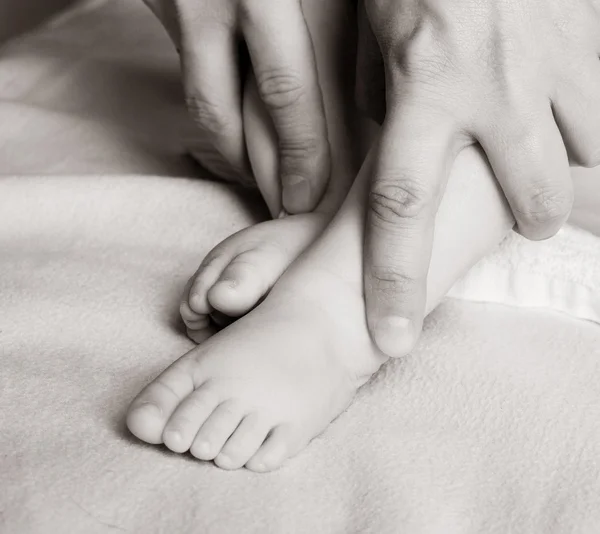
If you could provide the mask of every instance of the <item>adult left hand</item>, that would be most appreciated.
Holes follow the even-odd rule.
[[[598,0],[363,0],[357,75],[357,101],[375,117],[384,120],[369,197],[365,258],[365,292],[369,328],[378,348],[392,357],[409,353],[421,332],[426,296],[426,281],[432,245],[435,215],[454,159],[466,145],[477,142],[482,146],[513,211],[519,232],[529,239],[544,239],[553,235],[567,219],[573,202],[569,162],[591,167],[600,163],[600,10]]]

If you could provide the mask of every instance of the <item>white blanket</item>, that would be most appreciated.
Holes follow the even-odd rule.
[[[422,343],[409,358],[389,363],[359,394],[354,404],[310,447],[275,474],[259,475],[244,471],[232,473],[134,441],[124,429],[123,416],[129,401],[145,383],[193,344],[184,337],[176,307],[185,279],[215,242],[266,213],[259,202],[249,202],[227,186],[192,178],[198,171],[184,156],[176,134],[185,118],[178,81],[177,60],[157,21],[133,0],[91,1],[46,28],[0,50],[0,173],[0,281],[0,533],[12,534],[133,532],[138,533],[233,533],[572,534],[598,533],[600,522],[600,327],[556,312],[456,301],[445,302],[427,321]]]

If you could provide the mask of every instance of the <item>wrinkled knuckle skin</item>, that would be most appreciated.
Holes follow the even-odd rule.
[[[218,106],[200,95],[196,94],[186,95],[186,103],[188,111],[195,122],[198,125],[204,130],[210,133],[220,134],[225,131],[229,131],[231,126],[225,116],[220,111]]]
[[[383,222],[394,224],[404,219],[414,219],[420,216],[428,205],[431,199],[431,195],[427,192],[425,188],[415,180],[406,178],[398,180],[392,180],[378,181],[374,183],[369,194],[369,207],[372,215]]]
[[[196,95],[186,96],[186,103],[190,115],[198,129],[197,135],[189,139],[187,148],[191,155],[213,174],[227,181],[232,181],[244,183],[244,170],[237,162],[229,160],[220,150],[221,142],[234,136],[235,132],[233,125],[226,115],[219,111],[219,107],[202,97]]]
[[[305,92],[304,86],[300,77],[286,70],[276,69],[263,73],[257,77],[257,84],[262,100],[267,107],[274,110],[285,110],[293,106],[303,99]]]
[[[519,208],[520,219],[525,221],[530,225],[534,227],[541,227],[550,226],[566,220],[570,213],[574,201],[572,191],[568,189],[562,189],[555,186],[539,186],[532,191],[526,205]]]
[[[372,266],[370,269],[370,274],[372,281],[372,286],[377,292],[387,294],[396,297],[400,296],[409,297],[416,295],[418,291],[418,284],[416,280],[408,275],[400,269],[392,266]]]
[[[309,161],[314,161],[326,155],[327,151],[327,141],[319,138],[313,134],[309,134],[293,139],[282,139],[279,146],[282,165],[287,169],[294,168]]]

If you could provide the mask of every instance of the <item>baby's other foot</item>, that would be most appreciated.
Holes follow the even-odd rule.
[[[253,311],[179,359],[141,392],[133,402],[127,415],[127,424],[132,433],[140,439],[151,444],[163,443],[174,452],[183,453],[187,451],[200,460],[213,461],[223,469],[236,469],[244,466],[255,471],[263,472],[276,469],[287,459],[300,451],[349,405],[356,391],[378,369],[385,359],[374,352],[364,324],[364,309],[359,286],[353,287],[314,262],[308,262],[300,276],[286,273],[266,299]]]
[[[245,229],[231,236],[218,245],[209,253],[185,288],[180,309],[189,337],[198,343],[203,342],[218,329],[226,326],[255,307],[268,292],[287,268],[322,231],[328,220],[323,214],[313,213],[265,222]]]

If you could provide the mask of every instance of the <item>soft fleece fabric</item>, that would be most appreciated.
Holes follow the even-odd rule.
[[[390,362],[359,394],[354,405],[305,451],[275,474],[230,473],[132,440],[122,424],[126,406],[138,390],[176,357],[194,345],[184,337],[176,314],[179,291],[204,254],[227,234],[257,220],[263,210],[223,185],[191,178],[197,171],[183,156],[175,134],[184,118],[177,78],[177,60],[158,24],[139,3],[126,0],[88,2],[48,27],[4,48],[0,55],[0,220],[0,532],[10,534],[137,532],[142,533],[340,533],[465,534],[469,533],[578,534],[597,533],[600,528],[600,334],[599,325],[550,311],[448,300],[429,317],[420,347],[406,360]]]

